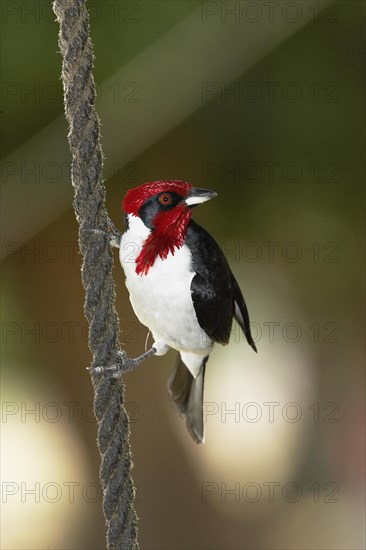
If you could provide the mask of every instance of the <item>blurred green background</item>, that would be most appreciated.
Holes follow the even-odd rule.
[[[169,402],[165,385],[176,354],[150,360],[125,378],[140,525],[140,544],[143,549],[364,549],[364,190],[364,1],[201,2],[197,0],[88,1],[103,140],[108,210],[113,221],[122,229],[120,203],[127,189],[153,179],[175,178],[218,191],[218,198],[195,211],[195,219],[207,228],[222,246],[247,300],[259,353],[254,355],[235,326],[229,347],[217,347],[209,360],[205,398],[206,444],[196,447]],[[98,477],[99,458],[91,404],[93,395],[86,367],[89,363],[77,242],[77,225],[73,215],[66,124],[64,120],[56,23],[50,1],[2,1],[2,396],[2,547],[8,549],[103,549],[105,536]],[[131,357],[143,352],[147,330],[138,324],[129,302],[118,260],[114,268],[121,325],[121,341]]]

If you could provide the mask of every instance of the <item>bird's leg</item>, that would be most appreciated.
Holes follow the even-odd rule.
[[[106,374],[112,378],[119,378],[121,375],[136,369],[141,363],[158,352],[154,344],[151,348],[141,355],[135,358],[128,358],[124,351],[117,351],[118,360],[117,364],[109,366],[105,366],[87,367],[87,370],[92,373],[99,374]]]

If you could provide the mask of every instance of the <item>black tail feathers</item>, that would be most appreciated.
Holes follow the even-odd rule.
[[[171,398],[177,410],[186,420],[186,426],[188,431],[196,443],[204,443],[203,409],[204,378],[206,365],[208,356],[203,359],[201,370],[195,379],[190,371],[185,365],[179,354],[175,369],[168,381],[168,390]]]

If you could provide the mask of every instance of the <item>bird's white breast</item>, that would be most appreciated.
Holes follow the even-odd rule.
[[[138,275],[135,270],[136,266],[135,262],[150,231],[138,217],[129,216],[129,227],[122,237],[120,247],[120,260],[126,276],[126,285],[130,294],[130,299],[134,310],[140,321],[150,329],[155,340],[162,340],[169,346],[180,351],[190,351],[202,354],[203,351],[211,349],[213,343],[199,325],[193,306],[190,288],[192,279],[195,274],[191,269],[191,254],[188,247],[184,245],[179,249],[175,249],[174,255],[169,253],[166,259],[156,258],[155,262],[146,275]]]

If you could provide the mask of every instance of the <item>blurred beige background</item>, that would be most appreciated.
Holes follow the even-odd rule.
[[[120,203],[127,188],[152,179],[176,178],[218,191],[218,198],[195,211],[195,217],[220,243],[245,294],[259,353],[255,356],[235,326],[229,347],[217,347],[209,361],[205,396],[206,444],[196,447],[169,402],[165,384],[175,360],[173,350],[164,358],[151,359],[125,378],[140,523],[140,542],[142,549],[355,550],[364,548],[364,297],[363,285],[364,79],[364,2],[355,0],[328,2],[237,2],[89,0],[95,57],[95,70],[102,127],[108,208],[113,221],[122,229]],[[84,369],[89,363],[75,222],[68,165],[69,158],[59,76],[61,62],[57,42],[58,28],[48,1],[2,2],[2,34],[2,547],[8,549],[95,549],[104,548],[104,523],[98,479],[99,458],[91,404],[93,397],[89,375]],[[121,325],[121,341],[131,357],[143,352],[147,331],[134,317],[116,255],[115,276]]]

